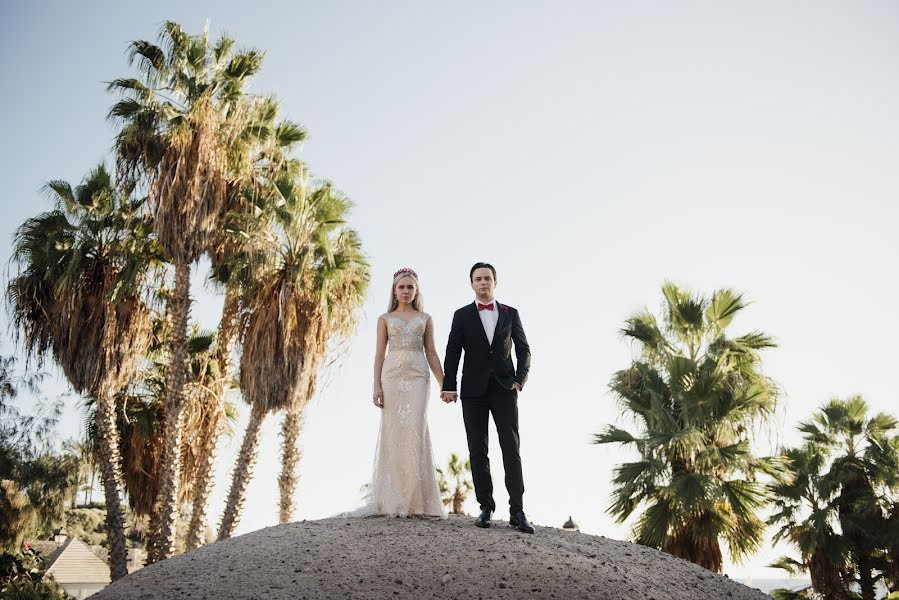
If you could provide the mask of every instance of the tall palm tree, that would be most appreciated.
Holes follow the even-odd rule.
[[[240,300],[247,283],[252,280],[253,266],[252,256],[260,241],[266,239],[267,226],[266,209],[272,174],[286,168],[301,169],[301,163],[290,158],[290,151],[306,139],[306,130],[297,124],[287,120],[277,121],[279,106],[275,98],[268,98],[254,106],[246,127],[245,142],[252,147],[250,152],[254,175],[248,182],[230,184],[229,202],[225,225],[210,255],[211,263],[211,280],[225,289],[225,297],[217,334],[216,359],[222,374],[216,387],[216,393],[224,398],[233,387],[232,383],[236,378],[231,376],[232,355],[240,333],[239,320]],[[187,549],[195,549],[203,543],[208,512],[208,497],[211,492],[217,446],[221,424],[212,422],[202,430],[208,434],[197,441],[197,471],[196,486],[187,537]],[[210,414],[212,419],[221,418],[222,412]]]
[[[709,298],[695,295],[669,282],[662,289],[665,300],[661,324],[651,312],[643,308],[628,319],[621,334],[636,344],[642,355],[627,369],[617,372],[609,385],[625,413],[634,418],[642,430],[636,435],[611,425],[595,437],[595,444],[619,443],[636,448],[640,460],[616,466],[614,474],[614,492],[609,511],[621,523],[640,510],[632,531],[637,542],[689,560],[717,573],[722,572],[721,540],[726,542],[735,561],[758,549],[765,527],[758,514],[766,501],[765,487],[756,479],[758,472],[774,472],[772,461],[755,457],[749,447],[752,429],[773,414],[777,396],[776,386],[760,372],[760,350],[775,346],[771,338],[759,331],[732,338],[726,335],[727,326],[747,306],[741,295],[729,290],[718,290]]]
[[[282,467],[279,479],[280,502],[279,519],[281,523],[291,522],[294,508],[294,495],[297,484],[297,467],[300,461],[299,438],[301,433],[305,406],[314,395],[320,368],[329,350],[353,331],[358,311],[362,304],[369,280],[369,269],[361,250],[361,244],[355,232],[343,227],[351,205],[350,201],[328,184],[313,189],[304,204],[308,210],[307,214],[299,213],[304,223],[297,224],[307,230],[307,248],[296,255],[296,263],[290,276],[295,280],[294,293],[308,298],[309,302],[297,302],[308,311],[300,320],[308,323],[300,344],[302,362],[298,398],[287,406],[282,427]]]
[[[181,498],[195,509],[206,504],[201,498],[208,498],[211,468],[215,456],[210,457],[209,445],[211,440],[217,441],[222,434],[231,436],[236,416],[236,407],[228,398],[226,392],[231,386],[225,381],[227,377],[221,370],[218,334],[195,331],[188,344],[191,357],[190,363],[188,392],[193,400],[186,411],[182,450],[182,479],[185,491]],[[205,537],[206,514],[205,510],[199,515],[192,515],[191,523],[198,519],[203,525],[195,530],[201,542]],[[185,541],[187,549],[193,548],[188,537]]]
[[[451,507],[452,514],[462,514],[462,506],[465,500],[472,490],[473,486],[470,476],[471,472],[470,460],[462,461],[457,454],[451,453],[447,466],[446,472],[437,467],[439,489],[443,504]]]
[[[350,202],[326,184],[306,194],[305,174],[287,171],[276,183],[281,202],[276,211],[273,244],[261,255],[269,260],[260,270],[254,286],[249,290],[246,327],[240,370],[240,384],[244,399],[252,406],[250,420],[234,472],[219,532],[219,539],[229,538],[238,524],[246,489],[255,464],[261,423],[268,413],[283,408],[287,409],[288,430],[284,430],[282,472],[279,482],[282,491],[281,519],[292,510],[292,492],[295,486],[295,467],[299,459],[297,443],[303,408],[315,389],[317,371],[328,350],[328,343],[350,331],[354,322],[355,312],[367,287],[368,269],[355,231],[341,227]]]
[[[833,459],[824,478],[825,485],[835,494],[833,501],[842,532],[842,538],[852,558],[863,600],[875,599],[877,582],[883,575],[890,572],[889,549],[895,540],[887,536],[890,531],[889,507],[899,489],[899,445],[896,433],[899,429],[899,421],[884,412],[868,418],[868,405],[859,395],[845,400],[833,399],[814,414],[811,420],[801,424],[799,428],[807,441],[821,447]]]
[[[144,209],[144,203],[116,190],[111,177],[101,164],[74,188],[64,181],[52,181],[44,188],[55,204],[55,209],[27,220],[16,232],[13,259],[19,266],[18,275],[8,283],[7,296],[17,337],[29,355],[40,360],[52,356],[75,391],[96,398],[99,461],[106,501],[111,573],[114,580],[127,574],[121,502],[121,472],[118,431],[116,426],[115,395],[132,377],[151,338],[150,312],[140,293],[160,255],[158,246],[151,237],[152,221]]]
[[[804,572],[810,573],[812,589],[826,598],[834,600],[849,600],[852,580],[852,566],[844,539],[838,532],[838,517],[834,500],[834,491],[824,478],[829,452],[814,442],[807,442],[803,447],[783,450],[783,471],[770,486],[772,501],[775,511],[769,519],[769,524],[781,526],[774,537],[774,543],[787,539],[800,551],[801,561],[784,556],[770,566],[784,570],[792,575]],[[780,596],[786,594],[789,590],[779,590]]]
[[[139,517],[152,514],[161,486],[159,474],[164,434],[167,371],[169,367],[164,351],[167,346],[167,321],[162,314],[154,319],[154,340],[147,355],[149,359],[128,387],[120,391],[117,397],[117,416],[121,438],[120,449],[122,456],[125,489],[132,512]],[[178,502],[179,508],[192,503],[197,492],[199,440],[209,437],[208,427],[222,427],[230,435],[235,417],[235,406],[216,393],[216,387],[221,376],[215,360],[215,335],[201,331],[195,324],[188,340],[189,369],[186,391],[192,401],[186,405],[182,441],[182,456]],[[90,441],[96,438],[95,409],[89,402],[85,437]]]
[[[171,362],[167,387],[165,438],[162,461],[162,489],[155,517],[154,538],[148,550],[148,563],[170,556],[174,549],[177,508],[181,421],[183,416],[187,326],[190,300],[189,280],[190,266],[212,247],[223,226],[228,200],[229,184],[251,175],[247,166],[246,145],[242,141],[250,105],[243,94],[248,79],[260,69],[263,55],[257,50],[234,52],[234,40],[224,36],[212,44],[207,33],[189,36],[177,23],[165,22],[159,33],[159,46],[139,39],[130,45],[131,64],[137,63],[140,78],[117,79],[108,88],[125,96],[110,110],[110,117],[123,124],[116,140],[120,171],[134,182],[144,182],[148,187],[157,234],[167,257],[175,266],[174,291],[169,309],[172,319]]]

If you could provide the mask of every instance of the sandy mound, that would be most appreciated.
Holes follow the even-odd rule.
[[[536,535],[521,534],[501,522],[486,530],[474,527],[472,517],[451,517],[445,521],[389,518],[335,519],[300,522],[264,529],[178,556],[135,572],[90,598],[100,600],[115,598],[144,599],[181,598],[202,599],[251,598],[273,599],[354,598],[538,598],[643,599],[764,599],[767,595],[668,555],[630,543],[556,529],[538,527]]]

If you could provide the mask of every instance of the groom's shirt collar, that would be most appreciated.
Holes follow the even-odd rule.
[[[498,320],[498,304],[494,297],[488,302],[486,304],[493,304],[493,310],[478,310],[477,312],[485,331],[488,341],[488,343],[492,345],[495,331]],[[476,298],[473,306],[477,309],[477,304],[484,304]]]

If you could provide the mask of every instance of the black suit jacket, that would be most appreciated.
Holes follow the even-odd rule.
[[[457,374],[460,358],[464,349],[464,360],[460,395],[464,398],[484,395],[491,377],[495,378],[502,387],[512,390],[514,382],[523,388],[528,376],[530,365],[530,350],[518,312],[515,308],[497,303],[498,318],[492,344],[488,343],[488,339],[474,302],[457,310],[454,315],[445,354],[443,391],[457,391]],[[513,342],[515,350],[517,367],[513,363],[511,357]]]

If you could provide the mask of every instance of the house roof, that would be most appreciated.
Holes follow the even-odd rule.
[[[62,545],[54,540],[26,540],[32,549],[40,553],[46,564],[49,564],[51,557],[55,554],[57,549]]]
[[[48,567],[46,573],[51,575],[57,583],[107,583],[111,582],[109,566],[97,557],[89,547],[78,539],[70,538],[48,557]]]

